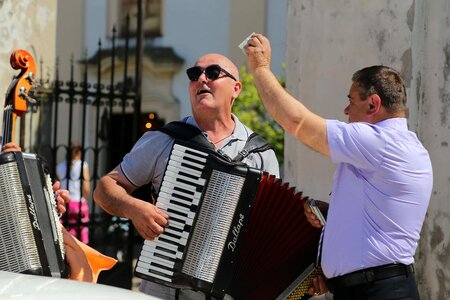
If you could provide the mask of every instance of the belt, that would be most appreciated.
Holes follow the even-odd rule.
[[[331,278],[327,280],[327,286],[332,293],[334,290],[377,281],[393,277],[405,275],[407,276],[410,274],[414,273],[414,264],[407,265],[401,264],[389,264],[386,265],[360,270],[344,275],[336,277]]]

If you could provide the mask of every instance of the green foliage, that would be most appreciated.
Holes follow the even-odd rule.
[[[243,123],[254,131],[261,135],[265,139],[274,146],[274,149],[280,165],[283,163],[284,153],[284,131],[270,116],[266,111],[263,105],[255,86],[253,82],[253,76],[247,71],[245,65],[239,69],[240,75],[240,80],[243,86],[242,91],[238,98],[235,101],[233,108],[233,112],[239,119]],[[280,82],[284,87],[285,83],[284,79],[279,79]]]

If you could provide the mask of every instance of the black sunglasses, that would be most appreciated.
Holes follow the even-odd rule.
[[[197,81],[203,72],[204,72],[207,78],[211,80],[215,80],[219,78],[220,73],[222,72],[227,76],[231,78],[235,81],[237,81],[235,77],[231,74],[216,64],[208,66],[204,69],[199,66],[195,66],[187,69],[186,73],[190,81]]]

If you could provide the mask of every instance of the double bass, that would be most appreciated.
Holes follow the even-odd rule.
[[[112,268],[117,260],[106,256],[78,240],[65,230],[60,221],[48,166],[43,158],[35,154],[16,151],[4,151],[0,155],[0,234],[2,238],[0,242],[0,270],[29,274],[75,279],[83,281],[96,282],[100,271]],[[27,103],[36,103],[34,99],[28,95],[36,79],[36,66],[33,56],[23,49],[12,52],[10,59],[10,64],[13,69],[21,71],[13,79],[6,94],[4,109],[1,143],[1,150],[9,143],[14,143],[16,117],[22,117],[27,111]]]

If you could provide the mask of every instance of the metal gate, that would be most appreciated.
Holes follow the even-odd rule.
[[[82,221],[80,212],[75,228],[81,225],[89,227],[89,245],[110,256],[118,258],[119,262],[111,271],[100,273],[99,282],[125,288],[131,288],[133,266],[132,261],[138,246],[143,242],[134,231],[132,224],[128,220],[107,215],[93,200],[91,195],[100,177],[116,166],[140,136],[139,123],[141,102],[142,50],[142,26],[138,24],[134,48],[130,47],[129,24],[129,15],[127,18],[124,45],[116,47],[116,30],[112,29],[112,49],[103,49],[99,41],[97,54],[90,58],[84,57],[79,65],[75,64],[73,58],[70,64],[70,79],[62,82],[59,77],[59,63],[57,63],[55,78],[45,89],[46,84],[41,81],[41,88],[35,91],[34,96],[39,100],[37,104],[30,105],[27,117],[20,121],[21,138],[26,136],[30,141],[21,140],[21,145],[27,144],[24,150],[37,153],[46,159],[53,173],[53,178],[56,178],[56,163],[69,157],[71,142],[78,141],[81,146],[81,161],[89,166],[89,178],[80,177],[81,181],[89,181],[91,187],[88,201],[89,205],[89,221]],[[78,83],[74,78],[74,70],[77,66],[83,69],[83,81]],[[118,59],[123,66],[123,74],[116,74],[114,66]],[[102,72],[105,63],[111,64],[110,73],[105,76]],[[129,74],[130,62],[130,58],[134,58],[134,74]],[[141,5],[138,3],[138,21],[142,16]],[[68,168],[71,160],[67,160]]]

